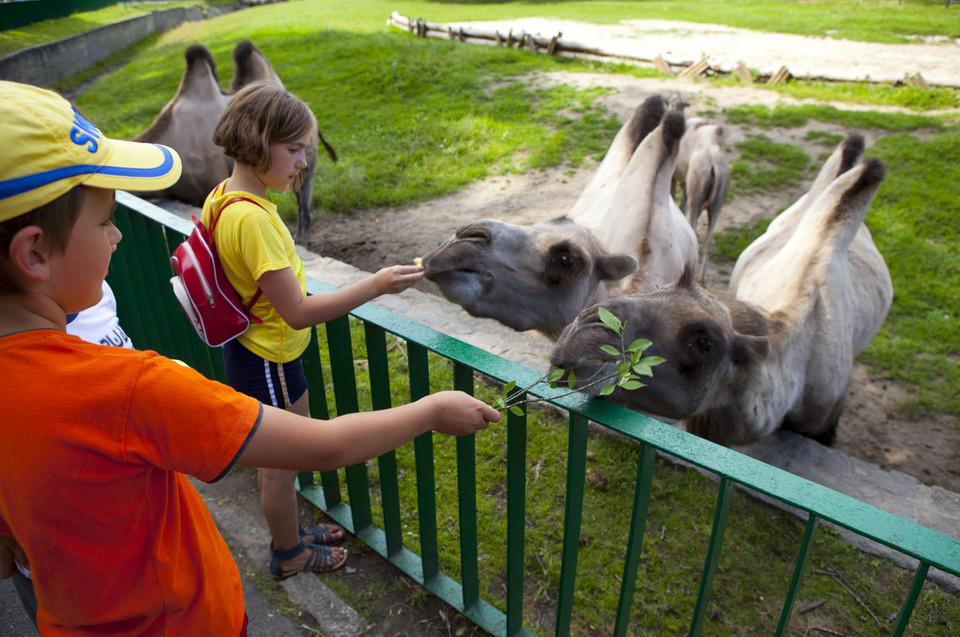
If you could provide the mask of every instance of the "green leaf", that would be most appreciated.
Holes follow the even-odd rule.
[[[615,385],[606,385],[601,388],[599,394],[601,396],[606,396],[612,393],[615,389]]]
[[[503,395],[508,395],[516,386],[516,381],[509,381],[504,387],[503,391]]]
[[[521,416],[523,415],[523,411],[519,406],[513,405],[515,406],[510,407],[510,412],[514,414],[514,415]]]
[[[612,330],[619,334],[622,332],[622,324],[619,319],[608,310],[602,307],[598,308],[598,316],[603,323]]]
[[[576,377],[575,372],[571,369],[568,376],[567,384],[570,389],[573,389],[576,385]]]
[[[619,357],[622,353],[617,349],[614,346],[607,344],[602,345],[600,349],[604,352],[614,357]]]
[[[624,389],[630,391],[638,389],[645,386],[642,382],[635,380],[627,380],[619,385]]]
[[[494,402],[492,406],[497,409],[501,409],[501,410],[506,408],[506,404],[503,398],[501,397],[497,397],[494,401]]]
[[[564,374],[564,370],[559,368],[554,370],[548,375],[547,380],[549,383],[554,384],[562,378]]]
[[[637,339],[626,348],[626,351],[633,352],[642,352],[652,345],[652,341],[645,339]]]
[[[629,361],[625,361],[619,365],[617,375],[618,379],[621,378],[629,373],[631,367]]]

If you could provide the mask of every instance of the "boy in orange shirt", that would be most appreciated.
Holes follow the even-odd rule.
[[[42,634],[245,635],[246,621],[239,575],[230,553],[187,475],[211,482],[223,476],[235,464],[296,470],[329,470],[378,456],[429,430],[456,435],[473,433],[500,419],[496,410],[460,392],[441,392],[392,410],[344,415],[324,423],[265,405],[157,354],[90,344],[65,333],[66,315],[97,304],[111,255],[122,236],[111,221],[115,188],[143,191],[167,188],[180,176],[180,159],[166,147],[107,139],[58,94],[27,85],[0,81],[0,331],[0,402],[5,408],[0,424],[0,576],[11,573],[14,540],[33,577],[39,606],[37,620]]]

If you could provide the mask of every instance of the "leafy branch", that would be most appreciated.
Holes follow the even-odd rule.
[[[566,374],[566,385],[571,390],[550,398],[553,399],[563,397],[601,384],[599,396],[607,396],[617,389],[634,390],[645,386],[640,377],[644,376],[653,377],[652,368],[666,360],[657,356],[643,356],[643,352],[653,344],[646,339],[637,339],[625,348],[624,333],[624,324],[607,309],[600,307],[598,311],[598,316],[603,324],[618,335],[620,339],[620,348],[607,344],[601,346],[601,351],[619,362],[616,372],[590,381],[576,389],[577,380],[573,370],[556,369],[523,388],[517,390],[515,381],[511,381],[504,386],[502,394],[494,400],[492,406],[500,411],[508,410],[517,415],[522,415],[521,404],[531,404],[545,401],[547,399],[522,399],[526,392],[539,384],[545,384],[552,388],[556,388]]]

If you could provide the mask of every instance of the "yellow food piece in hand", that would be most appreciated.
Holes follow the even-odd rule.
[[[421,266],[422,264],[422,258],[418,257],[417,257],[413,259],[413,264],[417,266]]]

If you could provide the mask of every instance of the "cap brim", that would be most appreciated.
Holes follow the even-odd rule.
[[[171,149],[163,145],[121,140],[109,139],[110,153],[106,162],[91,172],[87,178],[82,180],[83,185],[103,188],[138,191],[152,191],[164,189],[175,184],[181,175],[182,167],[179,155]]]

